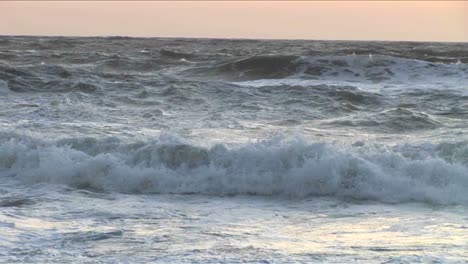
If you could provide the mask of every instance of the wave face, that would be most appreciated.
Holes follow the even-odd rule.
[[[193,73],[197,73],[201,75],[240,81],[264,79],[278,79],[294,77],[304,79],[319,79],[377,83],[384,82],[394,82],[398,83],[409,82],[423,82],[432,80],[443,81],[451,81],[467,78],[468,69],[465,65],[461,66],[461,62],[457,64],[444,64],[412,59],[399,58],[385,55],[353,55],[339,56],[305,56],[301,57],[281,55],[255,56],[234,60],[209,67],[187,71]]]
[[[268,196],[304,197],[321,195],[392,202],[418,201],[439,204],[467,204],[467,191],[468,93],[466,85],[468,78],[468,43],[453,43],[245,40],[137,38],[78,38],[1,36],[0,41],[0,172],[2,179],[28,185],[36,183],[64,184],[80,188],[131,193],[162,193],[224,195],[250,194]]]
[[[323,195],[390,202],[427,202],[439,204],[468,204],[466,193],[468,189],[468,147],[466,143],[454,145],[443,144],[418,146],[405,145],[390,147],[359,142],[351,146],[334,146],[329,144],[309,142],[300,137],[290,138],[281,137],[230,147],[223,144],[217,144],[211,147],[202,147],[168,137],[162,137],[151,142],[138,142],[127,144],[111,138],[100,140],[90,138],[76,139],[66,139],[54,142],[44,142],[32,139],[25,140],[11,139],[0,144],[0,168],[2,177],[12,177],[26,184],[42,183],[67,184],[75,187],[131,193],[197,194],[220,195],[236,195],[240,194],[297,197]]]

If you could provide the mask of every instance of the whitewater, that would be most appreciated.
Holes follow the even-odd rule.
[[[106,37],[94,38],[1,36],[0,44],[0,263],[392,263],[468,263],[468,43],[195,39]]]

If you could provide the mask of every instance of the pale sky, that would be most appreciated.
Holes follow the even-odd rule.
[[[274,2],[237,1],[145,2],[130,1],[126,2],[93,2],[87,1],[65,2],[46,2],[34,1],[28,2],[0,1],[0,35],[60,35],[83,36],[110,36],[114,35],[148,37],[189,37],[315,39],[368,40],[460,41],[468,42],[468,2],[435,1],[399,1],[395,2],[383,1],[324,1],[294,2],[290,1]]]

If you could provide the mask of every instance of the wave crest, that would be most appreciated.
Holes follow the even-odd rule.
[[[468,189],[468,168],[466,163],[460,162],[466,159],[467,145],[419,146],[402,146],[392,147],[362,143],[351,146],[341,146],[310,142],[301,138],[275,138],[232,147],[222,144],[207,148],[180,141],[168,141],[161,138],[152,142],[123,143],[116,139],[99,140],[95,139],[71,139],[54,142],[44,142],[33,139],[25,140],[13,139],[0,143],[0,167],[3,177],[12,177],[27,184],[40,182],[71,185],[76,187],[130,193],[160,193],[226,195],[248,194],[257,195],[298,197],[325,195],[358,199],[368,199],[386,202],[427,202],[441,204],[468,204],[466,193]],[[447,159],[448,153],[463,155],[457,159]]]
[[[436,77],[441,80],[453,78],[458,79],[467,75],[467,69],[465,64],[449,64],[435,63],[419,60],[380,55],[309,56],[277,55],[257,55],[233,60],[211,66],[187,70],[186,73],[225,79],[235,81],[243,81],[265,79],[297,78],[308,79],[355,81],[363,81],[371,83],[376,83],[394,81],[394,82],[424,80]]]

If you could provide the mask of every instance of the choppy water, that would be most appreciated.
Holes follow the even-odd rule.
[[[442,43],[181,39],[87,38],[0,37],[0,262],[180,262],[201,263],[238,262],[415,263],[463,263],[468,261],[468,43]]]

